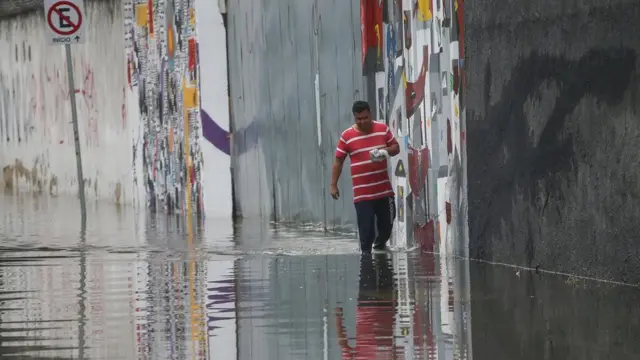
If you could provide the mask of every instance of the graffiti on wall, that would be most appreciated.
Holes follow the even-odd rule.
[[[376,99],[377,118],[385,120],[400,141],[401,154],[393,158],[392,167],[395,171],[393,178],[398,212],[395,227],[395,240],[398,245],[417,245],[426,252],[447,251],[453,235],[453,219],[462,217],[459,213],[465,211],[463,201],[466,196],[463,186],[464,127],[461,108],[463,81],[463,51],[462,0],[361,0],[363,59],[364,75],[375,79],[375,88],[370,88],[368,99]]]
[[[200,212],[202,208],[202,186],[201,177],[202,157],[199,145],[201,130],[198,88],[199,84],[198,51],[195,27],[195,9],[193,1],[147,0],[130,0],[124,3],[125,17],[133,19],[125,29],[128,86],[138,92],[141,127],[142,162],[148,206],[153,209],[162,209],[168,213],[183,212],[193,203],[192,209]]]

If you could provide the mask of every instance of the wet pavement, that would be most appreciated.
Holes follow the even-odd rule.
[[[354,236],[326,236],[320,233],[288,231],[265,223],[245,222],[236,226],[212,219],[189,227],[174,217],[150,216],[108,204],[91,204],[86,231],[81,233],[77,202],[72,199],[41,199],[9,196],[0,197],[0,357],[10,359],[78,358],[85,359],[532,359],[640,359],[640,290],[636,288],[563,276],[398,250],[361,258]]]

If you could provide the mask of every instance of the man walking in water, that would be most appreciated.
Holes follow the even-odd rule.
[[[384,250],[391,235],[395,213],[394,193],[389,179],[387,157],[399,154],[399,144],[386,124],[372,120],[369,105],[366,101],[356,101],[351,109],[355,119],[355,124],[342,133],[337,146],[332,172],[330,191],[333,198],[338,200],[339,194],[337,184],[340,177],[345,159],[349,155],[353,189],[353,194],[360,240],[360,248],[363,253],[370,253],[372,249],[379,250]]]

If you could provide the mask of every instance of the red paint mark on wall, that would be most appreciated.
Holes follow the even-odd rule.
[[[417,244],[420,248],[422,252],[434,252],[435,246],[435,232],[434,221],[430,220],[425,224],[421,226],[417,225],[414,229],[414,238]]]
[[[447,119],[447,150],[448,154],[451,154],[453,150],[452,134],[451,121],[448,117]]]
[[[408,156],[408,162],[409,176],[408,178],[412,194],[416,197],[420,196],[426,184],[429,165],[429,149],[426,147],[420,150],[418,150],[412,147],[409,147]]]
[[[51,116],[50,111],[45,110],[46,98],[53,97],[54,102],[47,102],[56,106],[67,103],[70,99],[67,76],[60,68],[45,66],[38,76],[32,73],[31,80],[33,89],[29,105],[35,119],[39,120],[39,131],[47,137],[51,136],[52,124],[47,124],[48,120],[60,124],[59,121],[67,121],[67,119],[59,119],[59,116]],[[73,62],[77,69],[75,74],[82,74],[76,81],[76,88],[74,89],[77,99],[78,112],[80,117],[79,121],[85,124],[85,131],[84,136],[86,145],[99,146],[98,106],[93,67],[83,56],[80,61]],[[57,139],[59,143],[64,143],[64,140]]]
[[[148,5],[147,9],[148,13],[148,27],[150,36],[153,37],[154,33],[154,27],[153,0],[148,0]]]
[[[76,88],[75,93],[82,95],[84,102],[85,109],[87,113],[87,125],[85,133],[85,141],[87,146],[99,146],[98,108],[97,110],[94,74],[92,66],[82,57],[80,63],[82,77],[81,88]]]
[[[383,33],[383,16],[382,1],[376,0],[360,0],[361,41],[362,45],[362,59],[363,73],[368,74],[374,72],[377,66],[382,65]],[[370,60],[366,61],[368,57]]]
[[[361,62],[363,67],[364,65],[367,49],[367,31],[366,31],[368,23],[367,21],[366,6],[366,0],[360,0],[360,11],[361,33],[361,49],[362,55]]]
[[[196,46],[196,39],[191,37],[188,41],[188,61],[189,71],[193,71],[195,70],[196,62],[197,51]]]
[[[429,55],[429,46],[423,46],[423,59],[422,64],[418,78],[415,82],[407,82],[405,89],[406,113],[406,117],[409,118],[414,115],[420,105],[423,101],[425,96],[426,79],[428,67]]]

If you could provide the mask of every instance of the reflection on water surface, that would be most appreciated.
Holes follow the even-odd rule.
[[[193,224],[188,232],[184,221],[159,215],[153,217],[103,204],[91,207],[85,235],[80,234],[78,210],[75,201],[5,197],[0,202],[0,356],[9,359],[76,358],[99,359],[473,359],[504,358],[535,359],[583,359],[579,355],[592,338],[604,332],[595,325],[618,329],[616,339],[599,340],[599,348],[616,352],[623,344],[626,348],[617,352],[619,359],[639,354],[638,345],[627,345],[639,329],[636,289],[597,289],[590,284],[582,285],[590,291],[577,290],[561,278],[526,273],[442,257],[402,251],[360,257],[355,238],[275,229],[264,223],[245,222],[235,227],[226,222],[209,219],[203,224]],[[570,316],[553,311],[561,306],[546,296],[549,289],[562,293],[578,305],[588,303]],[[586,318],[606,319],[606,313],[619,320],[585,326]],[[623,305],[604,300],[606,292],[626,301]],[[559,337],[558,317],[564,319],[564,337]]]

